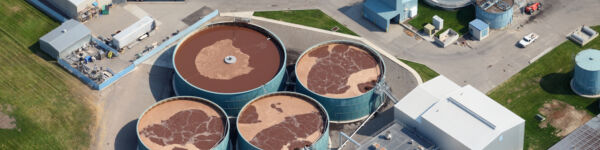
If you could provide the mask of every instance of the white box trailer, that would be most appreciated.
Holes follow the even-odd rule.
[[[121,49],[126,46],[137,40],[139,37],[149,32],[155,28],[155,20],[148,16],[145,16],[119,33],[113,36],[113,38],[112,42],[113,46],[119,49]]]

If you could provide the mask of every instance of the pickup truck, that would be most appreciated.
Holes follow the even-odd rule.
[[[524,48],[528,45],[532,43],[537,39],[538,39],[539,35],[535,33],[531,33],[527,35],[522,38],[518,43],[518,45],[522,47],[523,48]]]

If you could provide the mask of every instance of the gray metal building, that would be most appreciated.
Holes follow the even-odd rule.
[[[72,19],[66,21],[59,26],[40,38],[40,42],[39,40],[41,50],[45,52],[54,58],[57,59],[67,55],[78,48],[83,46],[85,43],[89,43],[91,39],[91,32],[86,26],[79,22]]]

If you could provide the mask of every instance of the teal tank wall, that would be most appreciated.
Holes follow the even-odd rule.
[[[282,60],[280,65],[279,70],[273,78],[262,86],[246,91],[234,93],[223,93],[206,90],[195,86],[184,79],[176,68],[173,77],[173,87],[176,95],[185,96],[196,96],[208,99],[216,103],[227,112],[230,116],[235,117],[237,116],[241,108],[249,101],[261,95],[268,93],[279,91],[284,83],[286,62],[287,58],[286,50],[284,45],[278,37],[270,31],[257,25],[245,23],[227,22],[223,23],[217,23],[208,25],[208,27],[216,25],[230,25],[246,27],[257,31],[276,41],[274,42],[279,49]],[[175,66],[175,55],[177,51],[177,46],[174,53],[172,62]],[[179,46],[184,40],[183,40],[177,45]],[[206,27],[199,29],[200,31]]]
[[[571,86],[576,93],[580,95],[584,95],[590,97],[595,97],[600,94],[600,51],[593,49],[588,49],[578,53],[575,58],[574,76],[572,81]]]
[[[213,106],[213,108],[218,108],[217,112],[222,114],[220,115],[225,116],[227,116],[227,113],[220,107],[215,103],[208,100],[197,97],[187,96],[180,96],[176,97],[173,97],[165,99],[162,100],[154,104],[148,108],[142,113],[138,119],[138,121],[136,124],[136,134],[138,138],[138,141],[137,150],[149,150],[149,149],[141,140],[141,138],[138,132],[140,131],[138,127],[139,127],[139,123],[142,118],[146,112],[152,108],[161,104],[164,103],[174,100],[181,99],[193,99],[199,102],[201,102],[210,106]],[[210,149],[212,150],[229,150],[233,149],[233,147],[230,140],[230,123],[229,119],[225,118],[224,117],[225,123],[225,131],[224,136],[219,143],[220,144],[214,145],[216,146]]]
[[[327,111],[331,121],[334,122],[350,122],[355,121],[366,118],[369,114],[375,111],[381,102],[380,102],[377,94],[375,94],[375,88],[369,90],[361,95],[353,97],[345,98],[334,98],[321,95],[312,91],[307,87],[296,77],[296,92],[298,92],[309,96],[315,99],[323,105]],[[367,46],[359,43],[349,41],[338,40],[334,41],[328,41],[318,44],[307,49],[304,53],[300,55],[296,65],[304,55],[311,50],[319,46],[327,44],[346,44],[353,45],[368,51],[379,64],[381,72],[378,83],[384,82],[385,70],[385,65],[379,53]],[[298,77],[297,72],[295,72],[297,77]]]
[[[513,18],[513,8],[511,5],[510,8],[505,11],[496,13],[494,12],[488,12],[483,9],[475,3],[473,4],[477,5],[475,7],[476,18],[481,20],[489,24],[489,27],[493,29],[502,29],[506,27],[512,22]],[[495,7],[497,6],[493,6],[491,7]]]
[[[324,129],[323,133],[319,139],[311,145],[308,147],[312,150],[324,150],[329,149],[329,137],[330,139],[329,132],[329,117],[324,107],[319,102],[312,98],[307,96],[300,93],[291,92],[287,92],[283,91],[284,92],[278,92],[265,95],[252,100],[253,101],[260,99],[263,97],[275,95],[282,95],[280,94],[289,95],[293,95],[297,96],[302,97],[307,100],[314,102],[314,104],[318,106],[319,110],[323,112],[321,116],[325,117],[324,125]],[[259,150],[261,149],[253,145],[247,140],[243,138],[239,131],[238,130],[238,135],[236,143],[236,149],[245,150]],[[236,120],[236,124],[238,124],[239,120],[237,120],[239,117]]]

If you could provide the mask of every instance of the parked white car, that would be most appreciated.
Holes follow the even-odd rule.
[[[527,35],[522,38],[518,43],[522,48],[524,48],[528,45],[532,43],[537,39],[538,39],[539,35],[535,33],[531,33]]]

